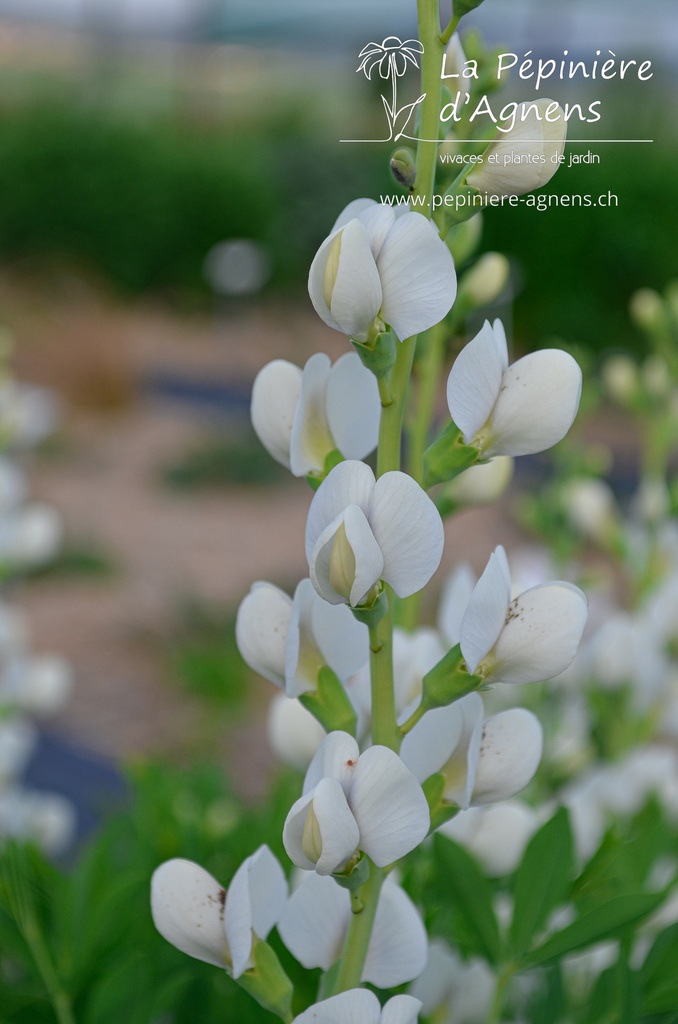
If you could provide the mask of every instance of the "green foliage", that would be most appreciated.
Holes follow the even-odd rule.
[[[209,437],[177,457],[176,461],[162,469],[161,476],[165,485],[179,491],[195,491],[225,489],[237,485],[267,485],[280,483],[288,479],[288,474],[279,464],[275,462],[250,431],[231,439],[225,439],[221,436]]]
[[[434,838],[434,862],[435,872],[431,881],[431,893],[437,910],[432,922],[433,931],[443,935],[454,943],[458,939],[461,950],[468,954],[482,956],[494,965],[500,963],[501,945],[498,924],[493,910],[492,889],[473,859],[463,847],[438,834]]]
[[[216,705],[227,706],[232,710],[243,705],[251,691],[251,672],[241,658],[235,639],[233,610],[210,607],[194,600],[185,603],[180,612],[177,623],[165,643],[171,676],[190,692]]]

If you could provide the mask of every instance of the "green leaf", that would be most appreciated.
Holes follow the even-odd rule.
[[[570,887],[573,865],[573,840],[567,809],[561,808],[533,837],[527,847],[522,862],[515,875],[513,885],[514,909],[509,935],[513,954],[521,955],[529,950],[533,937],[545,924],[549,914],[563,899]]]
[[[644,1014],[664,1013],[678,1010],[678,923],[661,932],[647,956],[641,969],[642,1009]]]
[[[639,1009],[640,1005],[638,981],[637,977],[622,954],[618,961],[599,975],[587,1005],[585,1018],[586,1024],[638,1024],[640,1017]]]
[[[437,870],[436,883],[441,904],[450,903],[454,914],[461,919],[471,952],[483,957],[493,964],[499,963],[501,956],[501,943],[498,925],[493,908],[493,895],[491,887],[473,859],[462,847],[447,838],[437,834],[433,839],[434,859]]]
[[[554,961],[566,954],[609,938],[614,938],[631,928],[654,910],[666,898],[662,892],[654,894],[637,894],[615,897],[594,910],[582,915],[569,926],[553,935],[526,957],[522,960],[522,967],[528,968]]]

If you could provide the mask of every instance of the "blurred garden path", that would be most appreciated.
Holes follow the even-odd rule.
[[[58,443],[30,468],[32,495],[55,504],[63,516],[68,546],[88,546],[110,558],[115,570],[110,575],[60,575],[27,583],[22,598],[37,649],[59,651],[75,665],[75,694],[55,724],[68,735],[102,753],[126,757],[161,751],[188,758],[201,748],[206,712],[201,702],[170,682],[158,638],[167,637],[182,598],[236,606],[253,581],[264,577],[291,588],[306,572],[302,539],[310,492],[303,482],[290,480],[274,487],[237,487],[213,492],[168,490],[159,480],[159,470],[216,425],[227,435],[242,426],[243,412],[218,417],[195,403],[164,397],[143,386],[159,374],[208,386],[218,382],[240,385],[244,397],[257,370],[271,358],[288,358],[300,363],[320,348],[335,358],[345,351],[344,339],[320,324],[310,309],[284,306],[225,308],[210,318],[181,319],[156,306],[127,307],[108,302],[89,289],[55,289],[38,300],[13,282],[0,282],[0,299],[17,341],[16,369],[21,379],[53,387],[65,400],[64,426]],[[223,723],[223,743],[242,791],[260,792],[269,760],[263,736],[263,709],[272,689],[264,683],[255,693],[253,715]],[[516,532],[492,509],[463,514],[449,532],[445,563],[451,566],[457,550],[481,568],[495,543],[510,543]]]

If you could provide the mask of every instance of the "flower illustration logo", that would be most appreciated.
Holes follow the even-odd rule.
[[[415,39],[401,40],[394,36],[388,36],[380,43],[370,42],[361,50],[359,56],[361,60],[357,72],[363,71],[366,77],[371,80],[373,72],[377,69],[380,77],[386,81],[390,79],[392,83],[392,91],[390,103],[382,94],[382,99],[387,117],[389,129],[388,139],[382,141],[398,140],[403,136],[416,108],[424,99],[426,94],[421,95],[417,100],[398,109],[397,102],[397,79],[405,74],[409,64],[419,69],[418,56],[425,52],[422,43]]]

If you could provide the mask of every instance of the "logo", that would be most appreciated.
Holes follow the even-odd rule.
[[[388,36],[380,43],[370,42],[358,53],[361,60],[356,72],[363,71],[367,79],[371,80],[374,72],[386,85],[390,80],[391,88],[388,96],[382,94],[382,100],[387,120],[388,134],[384,139],[341,140],[348,142],[382,142],[397,141],[402,138],[416,138],[405,133],[416,109],[425,98],[425,93],[419,96],[416,101],[398,107],[398,79],[402,78],[410,65],[417,69],[420,67],[418,59],[424,50],[422,43],[416,39],[401,40],[394,36]]]

